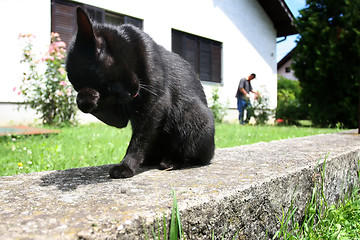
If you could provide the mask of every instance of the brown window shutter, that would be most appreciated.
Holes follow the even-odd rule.
[[[221,83],[221,56],[222,48],[221,44],[217,43],[212,43],[211,46],[211,80],[212,82]]]
[[[183,45],[182,40],[183,42],[182,35],[180,32],[173,29],[172,30],[172,51],[183,57],[184,56],[183,51]]]
[[[210,41],[206,39],[200,39],[199,42],[200,47],[199,56],[200,67],[199,71],[200,79],[203,81],[211,81],[211,52]]]
[[[115,25],[119,25],[125,23],[132,24],[142,29],[143,21],[140,19],[112,12],[96,7],[65,0],[52,0],[51,17],[52,17],[51,26],[51,32],[58,32],[63,41],[68,44],[71,40],[77,29],[76,18],[76,8],[79,6],[86,10],[90,18],[95,21],[99,23],[109,23]]]
[[[91,20],[92,20],[98,23],[104,23],[105,21],[105,10],[96,7],[90,6],[86,6],[85,8]]]
[[[199,72],[198,50],[199,49],[198,44],[197,38],[195,36],[187,35],[183,35],[183,40],[185,45],[184,52],[185,60],[187,60],[194,68],[196,72]]]
[[[109,12],[106,12],[105,17],[105,22],[116,26],[122,25],[124,22],[124,16],[119,16],[118,14],[114,14]]]
[[[222,58],[221,60],[222,50],[222,43],[212,40],[172,29],[172,51],[178,54],[186,60],[192,65],[202,81],[207,81],[212,82],[221,83],[221,66]]]
[[[140,19],[135,18],[128,16],[124,16],[124,23],[127,24],[131,24],[141,29],[143,28],[142,24],[142,20]]]
[[[73,35],[76,31],[76,24],[74,16],[75,16],[75,11],[76,7],[72,4],[68,4],[64,2],[53,1],[52,3],[52,7],[51,11],[52,15],[51,27],[51,31],[59,33],[62,40],[67,44],[71,41]]]

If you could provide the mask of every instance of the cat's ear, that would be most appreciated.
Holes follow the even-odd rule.
[[[78,7],[77,10],[77,21],[78,29],[77,38],[82,41],[84,42],[88,42],[88,43],[94,40],[95,39],[93,30],[91,22],[89,18],[85,12],[82,8]]]

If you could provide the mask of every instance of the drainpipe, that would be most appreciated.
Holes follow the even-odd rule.
[[[287,36],[284,36],[284,39],[282,39],[276,42],[276,44],[284,41],[287,39]]]

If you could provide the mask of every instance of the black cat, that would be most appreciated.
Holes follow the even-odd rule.
[[[117,165],[111,168],[109,173],[112,178],[124,178],[134,176],[142,165],[158,166],[162,169],[177,169],[183,167],[209,164],[214,154],[214,118],[207,105],[205,94],[196,73],[188,63],[176,54],[168,51],[158,45],[146,34],[139,29],[131,25],[114,26],[92,22],[81,8],[77,8],[77,15],[78,33],[70,45],[66,64],[69,79],[78,93],[77,98],[77,103],[80,110],[86,113],[90,113],[108,125],[120,128],[127,126],[129,119],[132,126],[133,134],[124,159]]]

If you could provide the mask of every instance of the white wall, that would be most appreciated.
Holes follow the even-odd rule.
[[[0,39],[1,52],[0,65],[1,70],[0,81],[1,86],[0,91],[0,102],[14,102],[21,101],[21,97],[17,94],[13,92],[13,88],[21,83],[23,68],[19,62],[21,58],[23,45],[21,40],[17,39],[20,33],[30,33],[35,35],[34,44],[34,50],[38,52],[45,52],[50,42],[51,20],[51,4],[49,0],[2,0],[0,3],[0,20],[2,33]]]
[[[223,78],[224,85],[222,91],[222,99],[230,102],[229,107],[233,108],[237,107],[235,95],[240,78],[248,76],[251,73],[257,73],[257,79],[252,81],[253,89],[270,98],[271,108],[275,108],[277,99],[276,94],[277,89],[276,72],[276,43],[276,32],[271,21],[257,1],[215,0],[213,5],[222,11],[223,15],[218,17],[223,20],[220,27],[223,44]],[[226,118],[231,121],[237,118],[237,112],[233,113]]]
[[[139,18],[144,20],[144,30],[158,43],[171,50],[171,28],[212,39],[223,43],[223,55],[222,70],[223,84],[203,83],[208,99],[211,95],[212,88],[216,86],[220,87],[221,98],[224,103],[228,103],[228,107],[236,108],[236,91],[240,78],[245,77],[254,71],[257,75],[257,79],[252,82],[254,89],[270,97],[271,109],[276,107],[277,78],[276,47],[276,31],[271,20],[256,0],[156,0],[152,1],[140,0],[120,0],[116,1],[84,0],[82,2]]]
[[[30,33],[35,35],[34,44],[34,51],[40,52],[45,52],[50,40],[50,34],[51,4],[49,0],[2,0],[0,3],[0,19],[2,31],[0,39],[1,52],[0,65],[1,74],[0,77],[0,125],[15,124],[31,124],[36,116],[34,111],[17,110],[17,105],[11,104],[4,104],[4,102],[22,102],[21,95],[17,94],[18,90],[13,88],[20,86],[22,77],[23,67],[19,62],[21,58],[23,45],[21,40],[18,39],[19,33],[26,34]]]
[[[171,32],[172,28],[218,41],[223,42],[222,84],[204,83],[205,91],[209,99],[213,86],[220,87],[221,99],[224,103],[228,103],[228,107],[236,108],[236,101],[235,94],[240,78],[247,76],[253,72],[257,74],[257,79],[252,82],[254,89],[268,95],[271,101],[271,107],[276,107],[276,90],[277,86],[276,75],[276,32],[271,21],[256,0],[251,0],[145,0],[119,0],[115,1],[105,0],[78,0],[80,2],[139,18],[144,20],[144,30],[157,42],[171,51]],[[5,0],[0,3],[0,20],[5,23],[10,19],[17,18],[13,25],[6,25],[7,38],[0,38],[0,46],[6,46],[4,57],[0,59],[0,65],[2,69],[2,74],[0,78],[0,102],[12,102],[21,101],[20,97],[12,91],[14,86],[20,84],[21,78],[21,67],[18,62],[21,56],[21,46],[18,39],[19,33],[32,33],[36,35],[37,49],[46,49],[48,43],[51,23],[51,0]],[[4,9],[17,9],[17,15],[10,11]],[[0,103],[0,125],[3,111]],[[236,120],[236,114],[231,114],[231,120]]]

